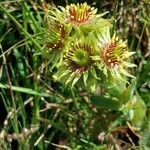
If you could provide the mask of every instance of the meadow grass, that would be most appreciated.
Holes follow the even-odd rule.
[[[150,109],[150,59],[150,3],[148,0],[142,1],[135,0],[129,1],[107,1],[103,0],[85,1],[91,5],[98,8],[99,12],[109,11],[105,18],[114,18],[114,27],[122,38],[128,40],[129,50],[137,52],[131,60],[138,66],[130,71],[137,77],[137,83],[135,89],[135,94],[140,95],[140,97],[145,104],[145,108],[141,112],[146,110],[145,117],[138,127],[127,119],[125,114],[121,111],[111,110],[105,110],[95,107],[89,98],[93,95],[82,89],[68,87],[54,81],[52,77],[55,68],[51,71],[49,62],[42,58],[40,54],[42,46],[40,38],[43,34],[44,21],[44,17],[46,13],[46,5],[56,6],[60,5],[64,6],[67,4],[80,2],[78,1],[64,0],[52,1],[48,2],[44,1],[6,0],[1,0],[0,5],[0,115],[0,149],[4,150],[15,149],[38,149],[42,150],[49,149],[53,149],[94,150],[117,149],[121,150],[132,149],[143,149],[148,150],[150,147]],[[102,95],[103,89],[96,91]]]

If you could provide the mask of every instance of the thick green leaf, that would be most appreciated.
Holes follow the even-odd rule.
[[[136,85],[135,79],[127,88],[127,89],[122,92],[120,98],[123,104],[125,104],[132,99],[135,89]]]
[[[134,106],[133,111],[134,109],[134,115],[132,120],[130,121],[135,125],[139,125],[137,126],[141,125],[142,122],[145,116],[146,111],[146,107],[144,102],[138,94],[136,94],[137,101],[134,105],[133,108]]]
[[[108,98],[101,96],[92,96],[91,99],[92,103],[97,106],[103,109],[106,109],[117,110],[121,107],[121,103],[119,101],[111,99],[112,98]]]

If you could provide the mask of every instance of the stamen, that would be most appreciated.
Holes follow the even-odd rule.
[[[111,62],[111,59],[108,59],[108,62]]]
[[[113,63],[110,64],[112,68],[113,67],[116,65]]]
[[[107,53],[106,52],[106,56],[109,56],[111,54]]]
[[[72,19],[76,18],[72,15],[69,17]]]

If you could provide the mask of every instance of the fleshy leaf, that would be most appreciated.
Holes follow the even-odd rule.
[[[144,102],[138,94],[136,94],[137,101],[135,105],[134,106],[133,111],[134,109],[134,115],[132,120],[131,121],[134,125],[139,126],[140,126],[145,116],[146,111],[146,107]]]
[[[91,99],[92,103],[98,107],[102,109],[106,109],[117,110],[121,107],[121,103],[119,101],[111,99],[112,98],[108,98],[101,96],[99,96],[95,95],[97,96],[92,96]]]
[[[123,104],[125,104],[133,98],[133,96],[135,89],[136,85],[136,81],[135,80],[131,83],[132,84],[128,86],[127,89],[122,92],[120,98]]]

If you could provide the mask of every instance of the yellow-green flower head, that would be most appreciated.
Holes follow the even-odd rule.
[[[97,60],[97,64],[98,68],[102,70],[106,76],[109,75],[109,74],[118,79],[123,80],[123,75],[130,77],[134,77],[127,71],[127,67],[135,67],[136,65],[129,63],[129,56],[130,56],[135,53],[131,52],[129,52],[127,48],[127,44],[126,41],[119,40],[115,33],[111,38],[110,29],[111,28],[105,28],[107,29],[99,34],[98,35],[98,55],[93,57],[94,60]]]
[[[48,24],[48,26],[45,31],[44,42],[44,46],[42,51],[43,57],[44,57],[50,60],[50,61],[54,61],[54,63],[56,63],[61,59],[63,55],[62,54],[66,44],[67,44],[67,37],[68,31],[65,27],[64,25],[57,21],[51,20],[50,24]]]
[[[91,56],[92,46],[89,45],[81,42],[79,39],[79,41],[77,40],[76,42],[72,42],[70,46],[69,51],[67,55],[67,61],[66,65],[68,65],[68,66],[72,71],[77,73],[81,73],[85,71],[89,68],[92,63],[92,61],[90,57]]]
[[[55,8],[55,11],[52,12],[53,19],[54,18],[65,24],[69,24],[72,28],[72,26],[76,27],[74,26],[88,25],[95,24],[98,20],[101,17],[107,13],[107,12],[101,14],[97,14],[97,9],[93,7],[89,6],[86,2],[84,3],[78,4],[80,3],[75,4],[71,4],[66,6],[66,8],[59,6],[60,9]]]
[[[66,15],[68,22],[70,22],[76,25],[79,25],[91,23],[94,19],[95,21],[97,10],[96,8],[95,10],[95,8],[88,5],[87,4],[87,3],[80,4],[78,3],[77,5],[73,4],[66,6]]]
[[[76,38],[76,40],[70,43],[69,47],[68,48],[68,52],[65,57],[63,65],[59,68],[57,73],[54,76],[55,80],[57,80],[66,84],[68,84],[72,86],[72,87],[80,80],[83,86],[88,86],[90,83],[90,81],[87,80],[93,80],[91,81],[92,84],[88,87],[93,91],[95,90],[96,82],[97,81],[93,81],[94,79],[91,78],[95,78],[95,80],[97,80],[97,77],[96,72],[94,68],[94,62],[91,57],[92,56],[92,52],[94,48],[89,39],[80,38]]]
[[[58,22],[54,22],[52,23],[51,23],[47,31],[47,36],[46,40],[47,38],[46,43],[46,47],[48,47],[50,51],[56,52],[62,49],[62,48],[64,44],[63,44],[66,37],[66,33],[67,34],[63,24],[61,24]]]

